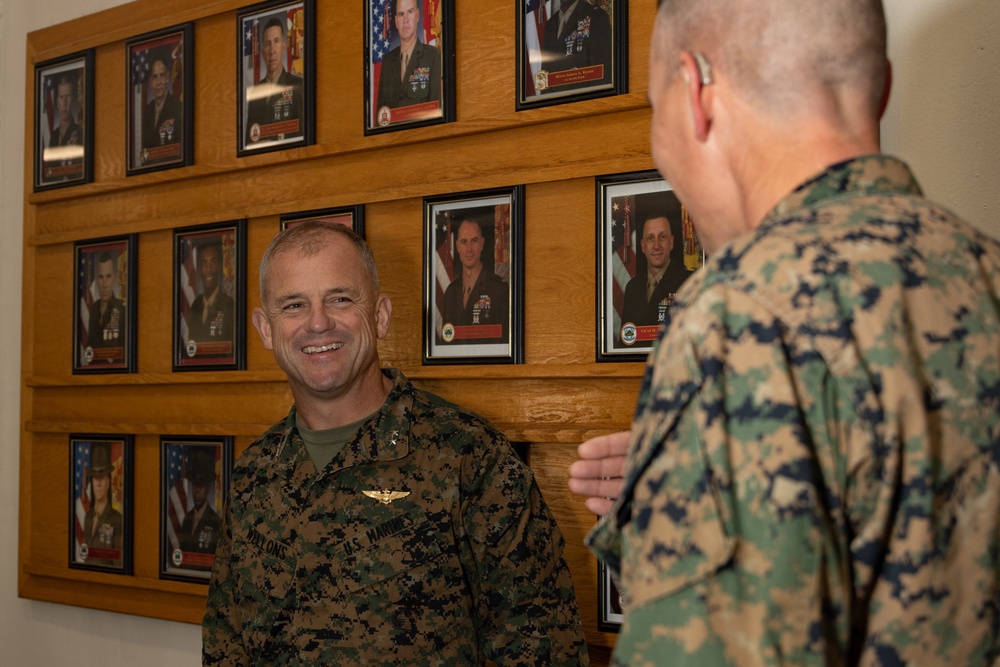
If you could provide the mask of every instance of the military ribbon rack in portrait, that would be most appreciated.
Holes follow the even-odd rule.
[[[34,192],[92,182],[93,177],[94,55],[92,49],[39,63],[35,67],[34,172],[33,182]]]
[[[187,437],[161,436],[160,441],[161,463],[160,501],[160,578],[207,583],[213,566],[215,549],[219,539],[222,514],[233,460],[233,438],[228,436]]]
[[[704,262],[704,253],[689,215],[667,183],[654,170],[596,177],[597,237],[599,241],[597,293],[597,361],[645,361],[681,285]]]
[[[516,76],[518,92],[516,106],[518,111],[535,107],[627,93],[626,1],[618,0],[516,0],[517,67]]]
[[[365,96],[365,135],[455,121],[455,49],[453,35],[454,0],[366,0]]]
[[[127,122],[126,144],[127,148],[126,171],[128,175],[189,165],[193,163],[194,109],[193,60],[193,24],[187,23],[130,39],[126,44],[127,60],[126,98]]]
[[[283,230],[308,221],[315,220],[338,223],[350,228],[361,237],[365,237],[364,205],[350,205],[352,206],[335,207],[284,214],[280,215],[280,229]]]
[[[69,520],[67,526],[69,549],[69,564],[70,568],[97,570],[129,575],[132,571],[132,465],[133,435],[89,434],[74,434],[69,436]]]
[[[522,363],[523,315],[523,227],[524,186],[515,186],[425,198],[424,202],[423,303],[424,334],[423,359],[425,364],[497,363]]]
[[[315,12],[313,0],[262,2],[237,12],[237,152],[238,156],[313,144],[315,140]]]
[[[134,234],[78,242],[74,243],[75,269],[73,349],[73,374],[135,373],[136,358],[137,239]]]
[[[242,370],[245,366],[245,268],[246,220],[228,222],[174,230],[174,291],[173,370]]]

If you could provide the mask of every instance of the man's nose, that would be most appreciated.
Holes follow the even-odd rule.
[[[311,332],[318,333],[330,330],[335,327],[334,320],[327,311],[326,309],[321,307],[313,309],[308,320],[308,328]]]

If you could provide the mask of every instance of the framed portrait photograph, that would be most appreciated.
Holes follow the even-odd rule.
[[[127,41],[127,81],[126,102],[128,130],[126,136],[127,155],[126,175],[189,165],[193,163],[194,86],[193,81],[193,24],[189,23],[140,36]]]
[[[598,631],[618,633],[624,620],[624,611],[625,603],[624,598],[618,589],[604,561],[599,559],[598,564]]]
[[[704,253],[687,210],[679,201],[670,186],[654,170],[596,178],[598,258],[597,361],[640,361],[646,358],[680,286],[704,261]]]
[[[423,360],[425,364],[492,363],[521,363],[523,326],[523,185],[429,198],[424,199],[423,305],[424,333]]]
[[[70,467],[69,548],[69,566],[73,568],[97,570],[131,575],[132,519],[132,461],[133,437],[129,435],[107,435],[75,434],[69,436],[71,463]]]
[[[622,0],[517,0],[517,110],[620,94],[627,91],[626,1]]]
[[[74,291],[74,320],[73,373],[78,374],[135,372],[136,347],[137,243],[135,235],[75,242],[76,277]]]
[[[245,260],[246,248],[245,219],[224,223],[179,229],[174,231],[174,332],[173,370],[243,370],[245,363]]]
[[[208,583],[221,528],[221,517],[228,488],[233,454],[233,438],[228,436],[214,437],[164,437],[160,439],[161,460],[160,565],[160,578]]]
[[[38,191],[92,182],[93,178],[93,152],[94,84],[93,49],[44,62],[35,66],[34,173],[34,190]]]
[[[453,34],[454,0],[366,0],[367,38],[365,54],[365,135],[453,121],[455,116],[454,90],[455,52]]]
[[[350,206],[322,209],[285,214],[280,217],[281,231],[307,221],[318,220],[342,224],[349,227],[363,239],[365,235],[364,218],[364,206],[359,204]]]
[[[314,144],[315,121],[315,13],[313,0],[264,2],[240,10],[237,14],[237,43],[241,45],[237,65],[238,97],[237,130],[237,156]]]

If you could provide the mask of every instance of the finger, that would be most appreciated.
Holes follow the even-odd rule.
[[[623,480],[620,478],[616,479],[598,479],[590,480],[570,479],[568,482],[569,489],[574,493],[585,496],[594,497],[598,497],[613,500],[619,496],[624,486]]]
[[[625,456],[631,434],[629,430],[595,437],[582,443],[578,448],[578,454],[581,459],[589,460]]]
[[[572,463],[569,467],[568,473],[571,478],[586,479],[617,477],[623,477],[624,473],[626,457],[614,457],[598,460],[579,460]]]
[[[603,498],[590,497],[585,502],[586,507],[592,512],[600,516],[602,516],[607,513],[613,508],[613,501]]]

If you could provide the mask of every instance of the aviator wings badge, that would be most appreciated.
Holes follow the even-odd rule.
[[[390,504],[394,500],[408,496],[411,492],[407,491],[394,491],[387,489],[383,489],[379,490],[361,490],[365,495],[376,500],[386,505]]]

